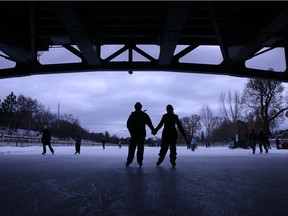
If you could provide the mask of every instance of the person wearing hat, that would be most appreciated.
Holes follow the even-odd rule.
[[[42,155],[45,155],[46,153],[46,146],[47,144],[52,154],[54,154],[54,150],[51,145],[51,136],[50,132],[47,127],[48,126],[44,126],[44,129],[42,135],[41,141],[43,145],[43,151]]]
[[[127,158],[126,167],[128,167],[133,161],[135,152],[137,146],[137,161],[140,167],[142,167],[143,163],[144,150],[144,146],[146,134],[146,125],[151,129],[151,133],[154,129],[154,127],[150,118],[148,114],[144,111],[142,111],[142,104],[138,101],[134,106],[135,110],[136,111],[132,112],[128,118],[127,123],[127,127],[129,131],[131,138],[130,136],[130,141],[128,149],[128,154]]]
[[[176,128],[176,124],[186,142],[187,138],[187,137],[183,127],[178,117],[178,115],[174,114],[174,110],[173,106],[169,104],[169,105],[166,106],[166,109],[167,113],[163,115],[161,121],[152,133],[154,135],[156,135],[159,129],[164,125],[164,128],[162,134],[162,142],[159,154],[159,157],[156,166],[159,166],[163,161],[165,157],[169,147],[170,147],[170,161],[173,167],[177,166],[176,165],[176,154],[177,156],[176,148],[176,144],[178,136]]]

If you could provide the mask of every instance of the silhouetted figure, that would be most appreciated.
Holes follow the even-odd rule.
[[[276,140],[276,148],[279,149],[280,147],[280,142],[278,138]]]
[[[187,149],[191,149],[191,143],[192,139],[188,139],[187,137],[186,143]]]
[[[196,148],[197,150],[197,140],[194,136],[192,139],[191,145],[192,143],[191,148],[192,149],[190,150],[195,151]]]
[[[232,138],[231,137],[228,143],[228,147],[231,149],[234,149],[235,145],[234,139]]]
[[[263,131],[265,130],[260,130],[260,132],[259,132],[257,140],[259,145],[260,153],[264,152],[263,151],[262,146],[264,147],[265,151],[265,153],[268,153],[268,145],[267,147],[269,139],[268,138],[268,134]]]
[[[174,112],[173,106],[169,104],[166,108],[167,113],[163,115],[161,120],[160,122],[153,132],[154,136],[156,134],[160,128],[164,125],[164,128],[162,134],[162,141],[158,160],[155,166],[159,166],[163,161],[165,157],[169,147],[170,147],[170,161],[173,167],[177,166],[176,165],[176,157],[177,153],[176,148],[176,144],[178,137],[176,126],[176,124],[178,128],[186,141],[187,141],[187,137],[182,125],[181,125],[180,121],[178,117]]]
[[[119,143],[118,144],[120,149],[122,146],[122,141],[123,140],[119,139]]]
[[[75,154],[78,154],[76,153],[80,154],[80,150],[82,139],[80,136],[81,135],[77,135],[75,139]]]
[[[268,139],[267,147],[268,149],[272,149],[270,139]]]
[[[101,140],[103,149],[104,151],[106,142],[105,138],[101,138],[103,139]]]
[[[41,141],[43,146],[43,151],[42,155],[45,155],[46,153],[46,146],[47,144],[52,154],[54,154],[54,150],[51,145],[51,136],[50,132],[47,127],[48,126],[44,126],[44,131],[43,129]]]
[[[257,139],[257,135],[254,129],[255,128],[252,128],[250,134],[249,132],[249,136],[248,140],[249,144],[252,149],[252,153],[255,154]]]
[[[137,146],[137,161],[140,167],[142,167],[143,163],[144,149],[144,145],[146,134],[146,124],[153,132],[154,128],[152,122],[148,114],[143,111],[142,110],[142,105],[139,101],[134,105],[135,111],[131,113],[127,121],[127,127],[129,131],[131,137],[128,149],[128,155],[126,165],[127,168],[133,161],[136,148]]]
[[[158,148],[161,147],[161,144],[158,140],[157,142],[157,146]]]

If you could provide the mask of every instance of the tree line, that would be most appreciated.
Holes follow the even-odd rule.
[[[232,138],[236,141],[236,134],[238,138],[237,144],[242,147],[248,147],[248,137],[250,129],[254,128],[257,131],[263,130],[270,136],[277,132],[278,126],[286,119],[285,115],[288,109],[287,99],[287,92],[284,92],[285,89],[282,83],[278,81],[258,79],[248,79],[241,94],[239,91],[231,92],[223,92],[219,95],[217,111],[213,110],[208,104],[204,104],[198,114],[194,114],[190,116],[182,118],[181,121],[190,139],[194,136],[196,136],[200,139],[207,142],[219,141],[226,142]]]
[[[204,104],[198,114],[194,114],[181,118],[180,120],[190,140],[195,137],[204,142],[213,142],[215,141],[226,142],[231,138],[236,139],[236,134],[238,137],[238,144],[243,146],[247,145],[249,131],[252,127],[257,131],[264,130],[270,135],[275,132],[279,124],[283,123],[285,117],[284,113],[288,110],[287,95],[284,91],[284,87],[281,82],[272,80],[254,79],[248,79],[246,84],[242,93],[238,91],[233,92],[223,92],[219,95],[218,104],[218,110],[213,110],[209,104]],[[45,125],[49,127],[53,136],[62,139],[73,138],[78,134],[84,139],[99,142],[104,138],[107,142],[118,143],[120,138],[115,135],[111,136],[108,131],[97,133],[92,133],[81,127],[79,120],[71,114],[62,114],[59,116],[53,113],[41,103],[34,99],[22,95],[16,96],[12,91],[5,99],[1,100],[0,115],[0,126],[8,128],[11,131],[19,129],[38,131]],[[155,144],[155,139],[148,138],[145,144]],[[179,144],[185,142],[181,136],[178,140]],[[127,143],[129,138],[122,138],[123,143]],[[157,142],[162,141],[158,139]]]
[[[114,136],[111,137],[107,131],[99,133],[92,133],[85,129],[81,127],[78,119],[71,114],[64,114],[58,115],[53,113],[47,108],[42,104],[36,100],[26,96],[22,95],[16,96],[12,91],[5,99],[1,100],[0,115],[0,125],[8,129],[8,133],[12,133],[17,131],[17,129],[21,129],[29,131],[41,131],[44,125],[48,126],[53,136],[63,140],[73,138],[77,135],[80,135],[83,139],[98,142],[100,142],[103,138],[111,142],[116,142],[116,137]]]

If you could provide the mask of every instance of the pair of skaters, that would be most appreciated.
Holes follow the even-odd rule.
[[[155,129],[150,118],[148,114],[144,111],[142,111],[142,105],[139,101],[134,105],[135,111],[131,113],[127,121],[127,127],[131,136],[128,151],[126,166],[127,168],[133,161],[135,152],[137,147],[137,162],[141,168],[143,164],[144,145],[146,134],[146,125],[150,128],[153,135],[156,135],[159,130],[164,126],[162,134],[162,142],[160,150],[159,155],[158,161],[156,162],[156,166],[159,166],[163,161],[170,146],[170,161],[173,167],[177,166],[176,165],[176,154],[177,156],[176,148],[176,144],[178,137],[176,126],[177,126],[186,141],[187,137],[179,118],[174,112],[174,108],[170,104],[166,106],[166,114],[163,115],[161,120]]]
[[[48,126],[44,126],[44,129],[43,129],[41,141],[43,146],[43,150],[42,155],[45,155],[46,153],[46,146],[48,146],[52,154],[54,155],[54,150],[51,144],[51,134],[48,128],[46,127]],[[78,135],[77,134],[75,141],[76,139],[75,148],[75,154],[80,154],[81,140],[82,140],[80,136]]]
[[[261,154],[263,151],[262,146],[264,147],[265,153],[268,153],[269,146],[269,137],[267,131],[266,133],[264,129],[261,129],[259,133],[257,135],[254,128],[252,128],[250,133],[249,134],[249,144],[252,149],[252,153],[255,154],[256,149],[256,145],[258,142],[260,151]]]

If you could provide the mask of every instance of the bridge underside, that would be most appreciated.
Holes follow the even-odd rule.
[[[277,48],[283,48],[287,63],[288,25],[288,2],[274,1],[237,2],[231,1],[190,1],[179,2],[167,1],[84,1],[66,1],[62,2],[52,1],[0,2],[1,33],[0,38],[0,57],[15,63],[13,67],[0,69],[0,78],[7,78],[40,74],[47,74],[98,71],[169,71],[190,73],[230,75],[240,77],[263,78],[288,82],[288,76],[287,69],[280,72],[247,68],[244,62],[262,53]],[[218,64],[211,64],[184,62],[179,60],[199,47],[204,45],[215,46],[219,47],[223,60]],[[61,47],[79,58],[81,62],[54,64],[44,64],[39,61],[41,53],[48,51],[54,46]],[[122,45],[120,49],[115,49],[110,55],[103,57],[103,49],[104,45]],[[155,57],[140,47],[144,45],[155,45],[159,50],[159,54]],[[117,61],[117,56],[127,52],[127,61]],[[134,53],[143,57],[147,61],[138,61]],[[176,53],[176,48],[182,45],[183,49]]]

